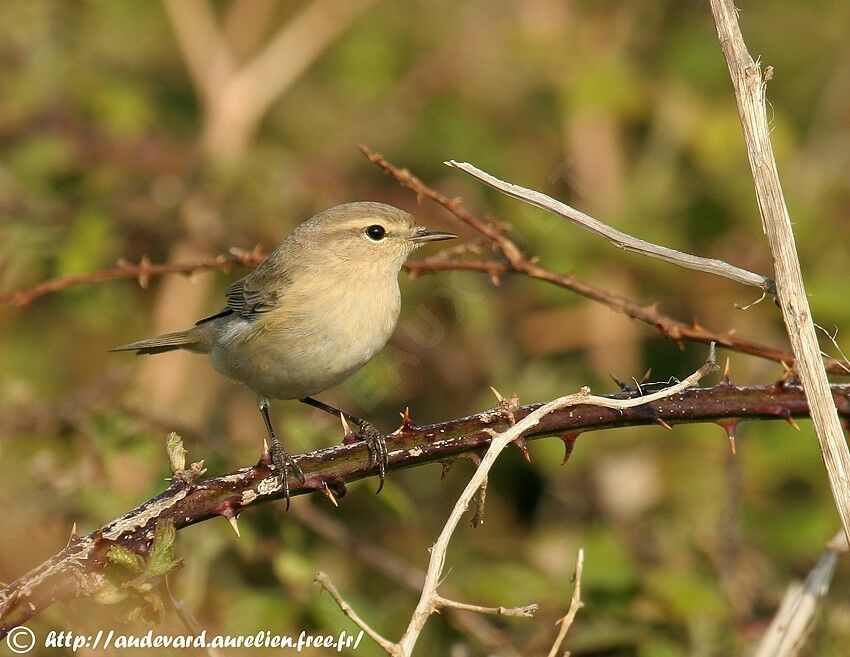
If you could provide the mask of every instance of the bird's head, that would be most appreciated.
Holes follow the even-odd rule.
[[[454,234],[433,230],[416,224],[409,213],[388,205],[372,202],[353,202],[336,206],[317,214],[296,229],[299,241],[309,252],[322,253],[329,257],[341,260],[353,267],[370,268],[379,272],[397,274],[411,252],[425,243],[456,238]]]

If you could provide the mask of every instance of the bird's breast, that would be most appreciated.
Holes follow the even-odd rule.
[[[273,398],[290,399],[312,395],[334,385],[364,365],[385,345],[394,330],[400,311],[400,296],[397,279],[366,284],[329,285],[327,280],[304,285],[293,285],[283,296],[281,305],[249,322],[245,320],[233,324],[229,338],[224,338],[220,356],[213,354],[213,363],[225,374],[244,383],[257,392]]]

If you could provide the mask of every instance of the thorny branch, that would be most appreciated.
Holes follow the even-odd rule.
[[[716,332],[695,323],[688,324],[660,312],[656,303],[646,305],[582,281],[573,276],[546,268],[524,253],[505,233],[503,227],[490,224],[466,210],[458,199],[450,199],[421,181],[407,170],[396,167],[381,156],[365,147],[360,148],[366,157],[420,197],[429,199],[442,206],[493,244],[504,257],[504,261],[441,257],[405,263],[405,269],[414,276],[445,271],[472,271],[487,274],[495,284],[507,274],[519,274],[559,286],[656,328],[663,337],[681,343],[686,341],[707,344],[714,342],[728,349],[790,366],[795,363],[793,354],[765,345],[735,337],[734,331]],[[0,296],[0,301],[18,306],[26,306],[41,297],[76,285],[123,279],[137,279],[144,288],[152,277],[177,273],[187,275],[200,271],[220,269],[227,270],[235,266],[254,267],[262,262],[266,254],[258,248],[249,251],[233,248],[228,255],[177,264],[152,264],[145,259],[137,265],[122,263],[114,268],[90,274],[52,278],[28,289],[16,291]],[[850,375],[850,362],[825,357],[824,364],[829,374]]]
[[[236,266],[256,268],[265,258],[266,254],[257,247],[250,251],[233,248],[228,255],[220,255],[184,263],[162,264],[152,264],[147,258],[143,258],[137,265],[125,261],[119,262],[116,267],[88,274],[60,276],[43,282],[29,289],[15,291],[0,297],[0,301],[21,307],[28,305],[37,299],[48,294],[66,289],[77,285],[126,279],[136,279],[142,288],[146,288],[152,278],[169,274],[177,274],[190,275],[200,271],[219,270],[227,271]]]
[[[562,409],[573,409],[580,405],[589,405],[623,412],[633,407],[669,398],[695,385],[707,374],[717,369],[715,358],[715,347],[711,344],[709,357],[704,365],[683,380],[661,390],[638,398],[614,399],[590,395],[590,389],[585,387],[578,393],[563,396],[539,406],[518,421],[513,408],[500,402],[502,414],[509,417],[512,425],[502,432],[494,435],[486,452],[475,472],[465,487],[431,550],[431,554],[421,595],[407,628],[397,645],[399,654],[403,657],[410,657],[421,632],[429,617],[440,609],[441,598],[438,591],[443,575],[449,544],[460,521],[480,489],[485,485],[490,470],[502,451],[510,444],[522,439],[525,433],[535,428],[549,415]]]
[[[415,192],[417,196],[430,199],[445,208],[461,221],[489,240],[505,257],[507,263],[482,260],[446,260],[439,258],[407,263],[407,270],[415,274],[458,269],[485,272],[495,281],[507,273],[517,273],[555,284],[604,305],[613,310],[653,326],[665,337],[678,342],[689,341],[707,344],[714,342],[729,349],[793,366],[794,355],[767,346],[739,339],[732,332],[716,333],[695,323],[687,324],[659,312],[656,304],[642,305],[632,300],[579,280],[573,276],[556,272],[537,263],[535,259],[528,256],[505,233],[504,228],[483,221],[465,209],[458,199],[450,199],[424,183],[406,169],[400,169],[366,147],[361,145],[360,149],[368,159],[394,177],[399,183]],[[824,363],[829,372],[835,374],[847,374],[847,364],[828,358]]]
[[[72,536],[64,550],[0,590],[0,637],[53,604],[93,593],[102,586],[107,549],[116,544],[143,555],[149,550],[154,530],[158,521],[172,521],[176,530],[220,515],[234,523],[243,509],[283,497],[274,468],[264,456],[257,464],[206,480],[192,474],[177,476],[163,493],[85,536]],[[582,405],[554,412],[541,419],[539,424],[516,440],[522,448],[526,440],[555,435],[563,440],[567,458],[581,432],[621,426],[705,422],[719,422],[729,431],[730,419],[782,419],[793,423],[793,418],[808,416],[808,407],[800,387],[778,383],[772,386],[739,388],[725,381],[711,388],[691,389],[669,398],[626,409],[613,409]],[[395,470],[479,453],[490,444],[492,433],[504,430],[509,425],[500,409],[492,409],[475,415],[421,427],[407,421],[389,436],[389,470]],[[366,445],[359,443],[328,448],[296,457],[306,476],[305,483],[292,482],[292,496],[315,492],[338,497],[344,495],[346,483],[374,475]],[[842,416],[850,419],[850,385],[833,385],[832,391]],[[518,408],[513,414],[518,423],[542,405],[534,404]],[[636,393],[620,393],[612,399],[634,397]]]

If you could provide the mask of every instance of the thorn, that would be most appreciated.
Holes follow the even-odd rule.
[[[351,430],[350,427],[343,413],[340,412],[339,416],[341,421],[342,428],[344,433],[343,437],[342,444],[351,444],[358,441],[355,435]]]
[[[730,378],[730,359],[731,358],[727,357],[722,377],[720,384],[731,385]]]
[[[327,487],[329,491],[331,491],[336,499],[342,499],[347,493],[347,489],[344,481],[336,478],[332,478],[323,482]]]
[[[77,525],[75,521],[72,526],[71,532],[66,547],[70,547],[74,545],[79,539],[77,532]]]
[[[343,413],[340,413],[339,417],[340,417],[342,428],[343,428],[344,436],[353,435],[353,434]]]
[[[412,432],[414,426],[410,415],[410,411],[409,406],[405,408],[404,413],[400,413],[401,419],[402,417],[402,422],[397,432],[402,433]]]
[[[257,465],[271,466],[273,462],[271,455],[269,446],[267,441],[265,437],[263,439],[263,450],[258,461]]]
[[[467,456],[473,463],[476,467],[480,466],[482,458],[477,452],[468,452]]]
[[[776,404],[766,409],[767,413],[774,415],[783,419],[796,430],[799,431],[800,427],[793,418],[788,408],[779,404]]]
[[[531,463],[531,460],[526,441],[524,437],[520,436],[512,442],[518,449],[522,455],[526,462]]]
[[[736,434],[735,436],[736,429],[741,420],[738,418],[732,418],[726,419],[717,420],[716,423],[725,431],[729,441],[731,451],[734,456],[736,453]]]
[[[656,417],[655,420],[658,424],[667,429],[672,431],[673,427],[669,424],[663,419],[659,417]]]
[[[580,431],[571,431],[573,432],[568,432],[562,435],[561,438],[564,443],[565,449],[564,457],[562,461],[562,465],[567,463],[572,453],[576,440],[582,432]]]
[[[512,425],[516,424],[515,411],[519,409],[519,401],[517,395],[515,394],[506,399],[494,387],[490,386],[491,390],[498,400],[499,414],[506,418],[510,423]]]
[[[649,381],[651,375],[652,369],[648,368],[644,374],[640,381],[640,384],[643,384]]]
[[[221,513],[228,521],[234,532],[236,533],[237,537],[241,538],[240,530],[239,529],[237,519],[237,515],[232,509],[228,507]]]
[[[499,403],[503,402],[503,397],[493,386],[489,386],[496,398]]]
[[[788,385],[799,383],[796,371],[792,368],[794,367],[783,361],[779,361],[783,368],[783,373],[776,385],[781,389]]]
[[[326,482],[322,481],[320,491],[337,509],[339,506],[338,502],[332,491],[330,489]]]
[[[623,392],[629,392],[630,390],[628,386],[623,382],[618,379],[613,375],[609,373],[608,375],[620,389]]]

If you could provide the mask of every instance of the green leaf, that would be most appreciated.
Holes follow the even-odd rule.
[[[114,545],[109,548],[106,556],[110,563],[123,569],[129,572],[130,576],[124,579],[129,579],[142,573],[145,569],[145,561],[141,556],[125,547],[118,545]]]
[[[147,565],[147,574],[152,577],[165,575],[181,567],[183,561],[176,557],[173,547],[176,532],[173,521],[169,519],[157,523],[154,534]]]

